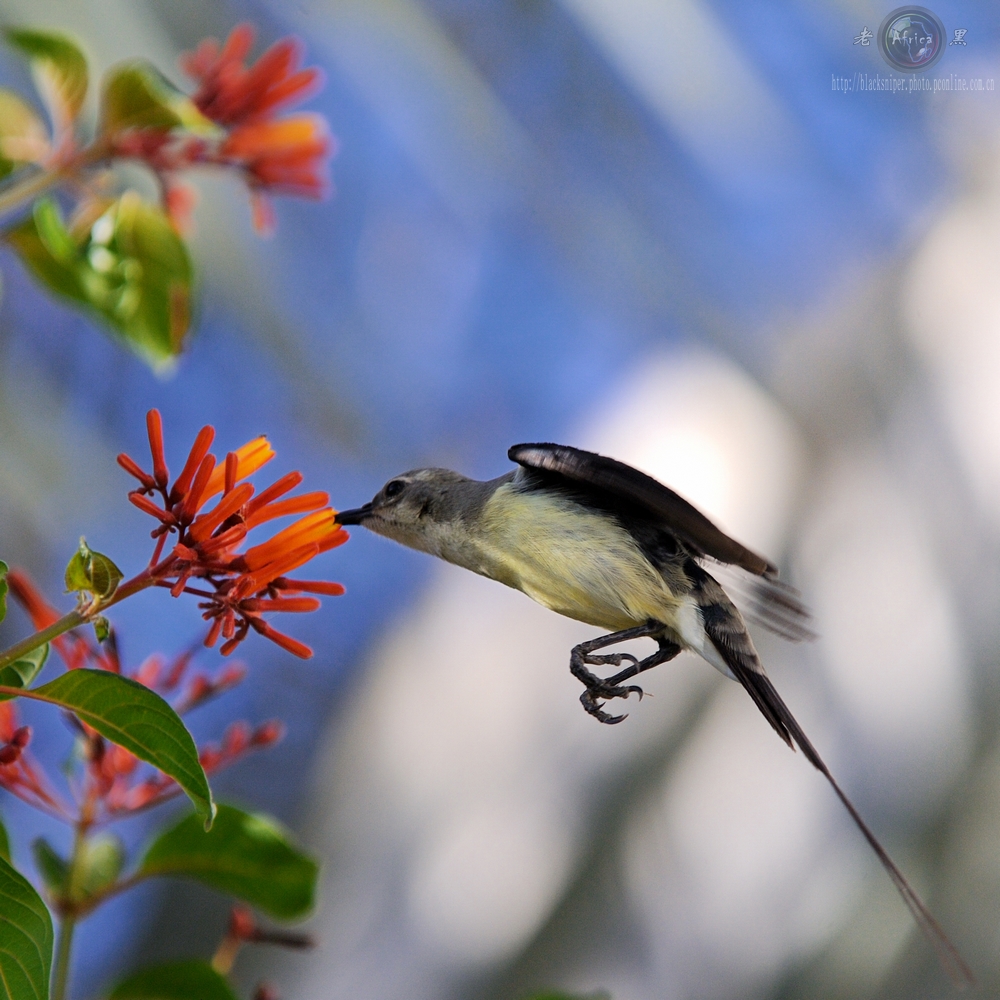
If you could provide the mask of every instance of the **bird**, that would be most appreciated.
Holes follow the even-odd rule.
[[[769,679],[747,628],[747,617],[790,639],[812,638],[807,611],[794,589],[778,579],[777,565],[728,536],[694,505],[657,480],[618,460],[574,447],[549,443],[527,443],[511,446],[507,455],[517,468],[489,481],[478,481],[444,468],[414,469],[391,478],[368,504],[336,514],[339,525],[362,527],[414,549],[425,552],[520,591],[552,611],[601,629],[608,633],[576,645],[570,652],[570,671],[584,685],[580,700],[586,712],[604,724],[620,724],[627,715],[607,712],[608,702],[644,693],[632,678],[690,649],[726,676],[741,684],[778,736],[822,773],[879,860],[957,987],[976,982],[968,965],[843,790]],[[746,617],[708,567],[723,567],[747,574],[755,586]],[[625,652],[597,652],[638,637],[656,641],[656,651],[642,659]],[[603,678],[591,668],[622,668]]]

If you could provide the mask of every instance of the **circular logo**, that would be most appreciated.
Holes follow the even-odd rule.
[[[882,56],[893,68],[906,72],[916,72],[928,69],[940,58],[944,51],[945,28],[940,19],[925,7],[907,6],[893,10],[883,21],[879,29],[877,42]]]

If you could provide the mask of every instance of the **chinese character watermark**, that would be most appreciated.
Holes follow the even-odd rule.
[[[949,42],[949,45],[959,45],[966,46],[967,42],[964,40],[968,29],[960,28],[954,30],[954,36],[953,40]]]
[[[860,44],[863,46],[868,46],[874,36],[873,32],[871,32],[867,26],[864,26],[862,32],[854,38],[854,45]]]

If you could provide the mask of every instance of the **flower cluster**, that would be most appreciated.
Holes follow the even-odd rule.
[[[112,138],[116,154],[142,160],[160,176],[169,213],[182,227],[194,201],[189,189],[177,181],[176,172],[201,163],[240,170],[250,190],[255,226],[260,232],[269,232],[275,227],[269,192],[319,199],[329,192],[328,162],[335,149],[323,116],[304,113],[280,116],[281,112],[315,94],[322,85],[322,72],[316,67],[302,68],[303,47],[295,37],[276,41],[252,66],[245,63],[254,41],[253,26],[240,23],[221,46],[215,39],[204,39],[195,51],[182,55],[181,66],[199,85],[191,100],[199,112],[222,129],[222,137],[208,137],[150,127],[123,130]]]
[[[85,774],[83,782],[75,789],[76,809],[60,796],[42,769],[26,750],[31,737],[30,727],[20,726],[15,701],[0,702],[0,786],[35,806],[68,821],[85,812],[88,825],[152,807],[181,793],[173,779],[151,769],[122,747],[110,743],[74,715],[65,716],[77,733]],[[100,645],[80,631],[55,638],[53,645],[68,669],[91,668],[123,674],[161,695],[182,715],[241,682],[247,673],[241,664],[231,663],[213,676],[190,669],[195,652],[191,649],[170,660],[155,653],[130,673],[122,668],[114,632]],[[285,734],[283,724],[275,719],[254,727],[241,720],[230,723],[219,742],[199,746],[199,760],[209,774],[232,764],[253,751],[275,744]],[[38,630],[52,624],[54,611],[24,571],[13,570],[8,577],[11,594],[25,609]]]
[[[287,497],[302,481],[301,473],[291,472],[256,495],[254,486],[244,481],[275,455],[265,437],[254,439],[218,463],[210,452],[215,430],[207,425],[198,434],[181,473],[171,486],[164,451],[160,412],[151,409],[146,417],[153,473],[146,472],[126,454],[118,455],[118,463],[141,484],[128,495],[131,502],[159,522],[151,534],[157,541],[148,572],[159,586],[168,587],[175,598],[186,592],[202,598],[203,619],[211,623],[204,643],[211,647],[222,637],[221,653],[228,656],[252,629],[295,655],[306,659],[313,654],[309,647],[275,629],[263,616],[273,612],[303,613],[318,609],[320,601],[313,594],[335,596],[345,591],[335,582],[290,579],[287,575],[320,554],[344,543],[349,536],[336,521],[327,493],[318,491]],[[304,515],[266,541],[240,551],[249,532],[272,520],[293,515]],[[169,536],[177,535],[167,555],[162,556]]]
[[[291,109],[317,92],[323,82],[319,68],[303,66],[304,45],[293,37],[278,40],[255,61],[249,61],[255,30],[241,23],[223,43],[208,38],[180,60],[196,84],[190,95],[177,88],[150,62],[138,58],[112,66],[101,81],[95,130],[85,124],[91,69],[82,48],[61,32],[23,28],[5,28],[3,38],[29,62],[53,128],[14,90],[0,89],[0,241],[9,245],[40,284],[75,308],[82,308],[116,334],[120,342],[158,370],[171,365],[182,350],[194,316],[195,270],[185,241],[196,192],[186,181],[192,168],[209,167],[235,175],[248,187],[255,229],[266,234],[274,230],[273,194],[322,199],[330,189],[328,164],[335,147],[324,117]],[[129,161],[151,172],[159,197],[149,200],[108,169]]]
[[[221,48],[214,39],[205,39],[194,52],[182,56],[182,66],[200,85],[192,100],[206,117],[230,130],[219,151],[220,162],[240,166],[255,197],[255,218],[259,228],[268,229],[273,223],[263,191],[272,191],[316,198],[327,192],[326,163],[334,148],[323,117],[304,113],[278,118],[277,113],[315,94],[322,85],[322,74],[317,67],[302,68],[302,45],[295,37],[277,41],[251,67],[243,64],[255,39],[251,24],[237,25]]]
[[[32,805],[51,814],[64,818],[66,814],[65,807],[52,787],[45,774],[37,765],[26,750],[32,735],[30,727],[21,725],[13,701],[0,702],[0,787],[7,788]]]

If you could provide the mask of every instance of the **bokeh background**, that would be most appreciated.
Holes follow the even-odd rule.
[[[328,82],[311,106],[328,117],[340,144],[330,202],[281,201],[275,238],[256,238],[243,190],[205,175],[193,244],[202,289],[197,334],[175,375],[161,380],[33,284],[10,253],[0,254],[0,554],[59,593],[61,571],[80,534],[129,570],[148,557],[146,518],[129,506],[115,453],[144,454],[143,412],[160,407],[175,464],[202,423],[215,423],[222,448],[268,432],[283,463],[345,507],[360,505],[394,472],[439,464],[485,478],[507,471],[506,447],[519,440],[556,440],[601,450],[642,467],[686,494],[740,539],[774,557],[814,610],[818,642],[795,646],[758,636],[768,669],[823,755],[978,973],[982,997],[1000,992],[1000,113],[995,93],[842,93],[835,78],[888,72],[875,47],[852,44],[865,26],[874,31],[891,7],[858,0],[738,3],[733,0],[0,0],[0,21],[71,30],[101,68],[134,55],[152,59],[180,83],[177,53],[250,18],[265,42],[296,32]],[[294,629],[318,654],[303,664],[262,640],[245,644],[250,682],[192,717],[198,736],[215,735],[233,714],[287,720],[286,743],[219,778],[219,797],[279,814],[325,863],[311,954],[245,953],[236,969],[246,986],[267,975],[287,998],[513,998],[543,987],[608,991],[616,998],[931,998],[951,991],[884,874],[818,774],[781,744],[738,687],[687,655],[654,672],[625,725],[600,728],[580,710],[567,650],[594,631],[551,615],[521,596],[355,530],[351,543],[323,557],[322,573],[349,588]],[[156,958],[211,954],[226,919],[226,901],[182,884],[147,888],[104,909],[81,928],[74,996],[97,996],[117,970]],[[968,30],[928,76],[1000,77],[1000,3],[939,1],[932,7],[948,29]],[[194,608],[157,592],[116,609],[127,658],[180,649],[200,636]],[[7,797],[0,805],[26,867],[31,837],[66,833]],[[29,88],[22,64],[1,53],[0,83]],[[56,757],[70,746],[48,713],[44,723]],[[10,643],[26,623],[12,612],[0,633]],[[132,820],[125,836],[141,844],[151,821]]]

